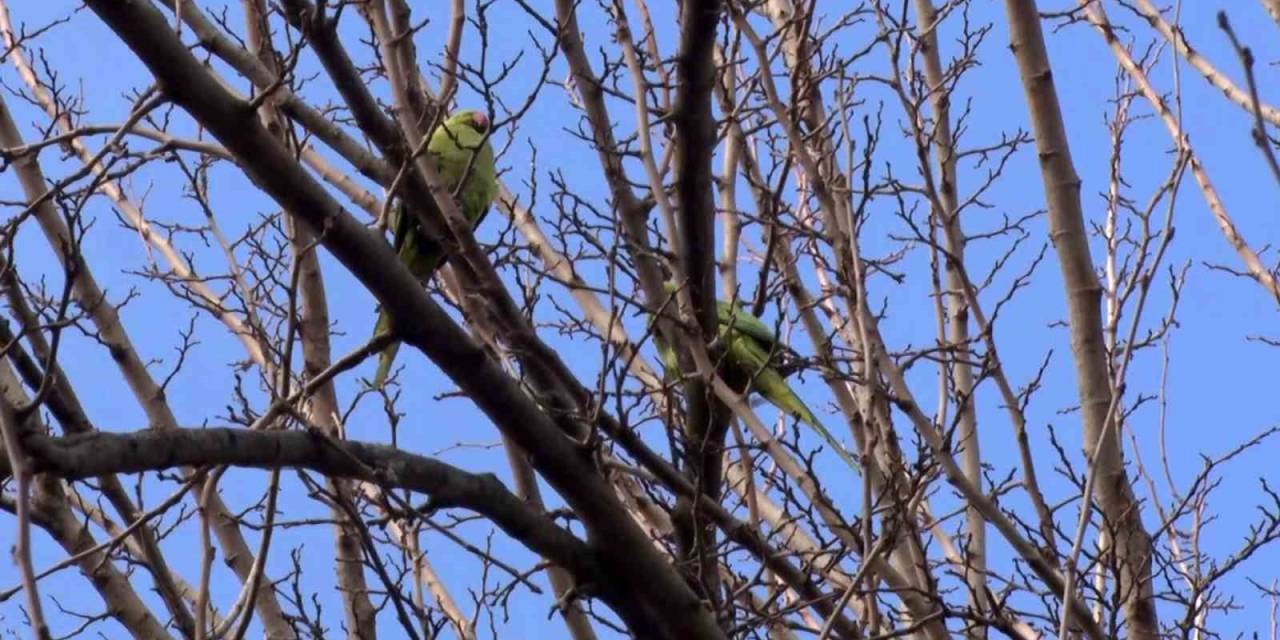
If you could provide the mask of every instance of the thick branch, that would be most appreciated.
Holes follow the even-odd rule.
[[[265,469],[302,468],[336,478],[357,479],[380,484],[387,488],[401,488],[428,495],[434,508],[461,507],[484,515],[516,540],[579,575],[590,578],[596,571],[589,547],[509,491],[492,474],[473,474],[442,462],[383,445],[337,440],[307,431],[256,431],[228,428],[213,428],[119,433],[100,432],[56,438],[32,438],[28,440],[35,472],[52,474],[69,481],[116,473],[136,473],[188,466],[224,465]],[[0,476],[9,474],[8,462],[2,462]]]
[[[1159,638],[1160,632],[1153,599],[1150,538],[1141,521],[1141,513],[1126,474],[1117,426],[1118,418],[1112,391],[1101,319],[1099,286],[1090,254],[1080,196],[1080,180],[1075,170],[1034,0],[1006,0],[1011,47],[1018,64],[1036,140],[1047,203],[1051,234],[1059,259],[1069,311],[1069,322],[1086,447],[1093,453],[1090,466],[1096,468],[1099,491],[1097,503],[1115,532],[1118,572],[1117,591],[1124,604],[1126,626],[1132,638]],[[1064,598],[1069,601],[1075,593],[1071,578],[1074,567],[1069,565]]]

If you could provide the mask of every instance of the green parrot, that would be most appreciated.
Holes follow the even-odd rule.
[[[435,161],[441,179],[455,196],[461,213],[475,228],[481,222],[497,193],[497,178],[494,153],[486,137],[489,127],[488,117],[479,111],[461,110],[452,114],[431,133],[426,149]],[[441,247],[423,234],[416,219],[404,210],[400,202],[393,211],[394,247],[400,259],[420,282],[428,280],[447,258]],[[383,386],[389,373],[400,344],[397,340],[381,352],[373,386]],[[391,331],[391,318],[384,310],[377,320],[374,336]]]
[[[780,343],[774,331],[757,318],[734,303],[717,300],[719,338],[725,346],[725,359],[732,377],[751,381],[751,388],[780,410],[796,417],[811,428],[855,471],[860,467],[842,444],[820,423],[815,415],[787,383],[783,374],[771,360],[781,353],[790,351],[788,347]],[[668,372],[680,371],[675,351],[659,338],[656,343],[662,363]],[[677,286],[669,282],[664,285],[668,294],[674,295]]]

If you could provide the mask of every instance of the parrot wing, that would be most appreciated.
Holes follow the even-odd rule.
[[[775,368],[768,364],[769,353],[762,345],[749,335],[735,332],[730,335],[727,346],[730,364],[751,376],[754,389],[778,408],[801,419],[807,423],[817,423],[817,418],[796,394]]]
[[[772,357],[771,364],[785,380],[805,365],[803,358],[787,345],[780,341],[774,329],[735,303],[717,301],[718,319],[722,333],[729,329],[745,334],[758,342]]]
[[[719,300],[717,304],[718,320],[721,326],[735,330],[753,338],[768,351],[778,341],[773,329],[735,303]]]
[[[717,320],[722,332],[729,329],[734,329],[755,339],[768,350],[777,342],[777,336],[770,327],[744,309],[736,303],[717,299]],[[668,281],[663,283],[664,291],[670,296],[674,296],[678,288],[674,282]]]
[[[419,230],[419,224],[412,214],[404,210],[403,202],[397,204],[394,213],[394,233],[393,246],[401,260],[415,277],[422,281],[430,277],[442,262],[443,252],[437,242],[423,235]]]

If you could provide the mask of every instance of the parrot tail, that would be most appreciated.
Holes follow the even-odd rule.
[[[757,388],[766,399],[783,411],[796,416],[820,436],[833,451],[856,473],[860,473],[860,465],[839,441],[828,431],[807,406],[783,380],[776,370],[765,368],[756,378]]]
[[[782,397],[777,399],[775,405],[787,412],[796,416],[802,421],[812,426],[821,427],[821,424],[814,413],[796,396],[792,390],[788,387]]]
[[[376,389],[384,385],[388,376],[400,345],[400,341],[393,341],[379,354],[378,366],[373,381],[373,385]],[[374,330],[374,337],[391,331],[391,319],[387,313],[381,312]]]
[[[811,426],[816,426],[820,427],[821,425],[816,416],[807,406],[802,403],[800,403],[796,413],[799,417],[799,418],[807,423]]]
[[[794,398],[797,404],[792,410],[797,416],[819,435],[834,452],[856,473],[861,473],[861,466],[847,450],[842,443],[821,424],[813,413],[798,398]]]

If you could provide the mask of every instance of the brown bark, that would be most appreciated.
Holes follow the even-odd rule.
[[[956,437],[959,453],[967,479],[978,488],[983,487],[983,469],[974,397],[975,386],[971,358],[968,303],[964,292],[968,285],[960,270],[965,260],[966,239],[960,219],[955,150],[951,127],[950,94],[946,89],[937,34],[937,15],[932,0],[914,0],[926,86],[933,111],[933,128],[928,142],[935,151],[938,174],[931,177],[941,208],[933,213],[943,229],[946,253],[945,260],[948,346],[952,350],[950,374],[954,381],[953,396],[959,401]],[[985,614],[991,610],[987,581],[987,563],[986,520],[974,505],[966,508],[965,531],[964,577],[970,591],[969,600],[976,613]],[[966,632],[970,638],[981,640],[987,637],[986,628],[974,624]],[[921,158],[922,163],[927,166],[928,158]]]
[[[678,240],[681,265],[693,307],[691,311],[703,339],[715,337],[717,328],[714,257],[715,207],[711,164],[716,142],[716,125],[710,109],[714,78],[713,51],[721,6],[718,1],[695,0],[681,3],[680,52],[676,63],[678,79],[673,117],[677,140],[675,157]],[[705,495],[718,500],[722,492],[722,450],[731,414],[715,397],[706,381],[696,374],[693,364],[686,368],[685,397],[687,405],[685,455],[687,473]],[[695,569],[694,578],[701,583],[702,594],[718,612],[722,608],[715,527],[698,514],[691,503],[685,501],[677,507],[676,524],[684,558]]]
[[[1097,502],[1112,536],[1118,571],[1116,592],[1123,598],[1125,622],[1131,638],[1142,639],[1159,637],[1151,580],[1151,540],[1142,523],[1141,512],[1125,469],[1117,405],[1119,398],[1113,398],[1101,317],[1100,288],[1089,249],[1080,195],[1080,181],[1072,162],[1068,139],[1034,0],[1006,0],[1011,47],[1020,71],[1037,146],[1049,215],[1050,229],[1064,283],[1083,427],[1091,473],[1097,473]],[[1075,588],[1068,579],[1065,596],[1070,598]]]

